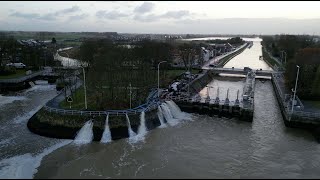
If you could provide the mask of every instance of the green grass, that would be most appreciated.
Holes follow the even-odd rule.
[[[312,101],[312,103],[315,107],[320,109],[320,101]]]
[[[83,86],[80,86],[75,92],[72,97],[73,98],[73,102],[71,104],[71,109],[79,109],[77,110],[83,109],[85,108],[84,99],[84,91]],[[185,70],[168,70],[167,69],[165,78],[160,76],[160,86],[164,88],[167,88],[172,81],[178,76],[185,72]],[[99,109],[98,108],[98,105],[95,98],[91,98],[87,96],[87,101],[88,109],[95,110]],[[59,104],[61,108],[68,109],[70,108],[70,103],[65,100]],[[192,70],[193,75],[194,74],[199,72],[199,70]]]
[[[72,97],[73,98],[73,102],[71,104],[71,109],[85,109],[84,96],[84,91],[83,86],[80,86],[75,92]],[[69,109],[70,107],[70,103],[65,100],[59,103],[60,107],[64,108],[65,109]],[[96,109],[95,105],[96,104],[91,102],[89,98],[87,104],[88,105],[88,109]]]
[[[0,79],[11,79],[21,77],[26,75],[26,70],[19,69],[18,71],[17,69],[15,74],[13,74],[5,76],[4,75],[0,75]]]

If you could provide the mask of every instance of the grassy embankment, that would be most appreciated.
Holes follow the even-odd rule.
[[[0,75],[0,79],[11,79],[21,77],[26,75],[26,70],[22,69],[16,70],[16,73],[15,74],[7,75]]]
[[[84,100],[84,89],[82,85],[79,89],[77,89],[73,96],[73,102],[71,103],[71,109],[84,109],[85,105]],[[168,87],[171,82],[178,76],[182,74],[186,70],[167,70],[166,73],[166,78],[161,80],[160,81],[160,87],[164,87],[164,88]],[[88,97],[87,96],[87,101],[88,109],[93,109],[91,110],[97,109],[98,106],[95,99],[91,99]],[[60,104],[61,107],[65,109],[69,109],[70,107],[70,103],[66,102],[67,101],[62,101]],[[192,70],[192,72],[193,74],[198,73],[198,70]]]

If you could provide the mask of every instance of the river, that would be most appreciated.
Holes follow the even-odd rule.
[[[243,122],[236,119],[231,119],[192,114],[192,121],[181,121],[177,126],[162,128],[158,128],[148,132],[145,136],[145,140],[132,144],[126,139],[117,140],[107,144],[97,142],[81,145],[76,145],[67,140],[61,140],[43,137],[30,133],[26,126],[27,119],[43,104],[57,94],[52,85],[41,84],[12,96],[0,96],[1,101],[0,106],[1,133],[0,149],[0,177],[41,178],[318,178],[320,174],[320,146],[309,132],[298,129],[286,128],[283,121],[271,82],[269,81],[264,82],[256,81],[255,108],[253,122]],[[264,62],[259,60],[257,54],[261,54],[260,41],[254,41],[254,45],[230,61],[226,66],[242,67],[244,65],[254,68],[267,68]],[[236,90],[242,88],[242,80],[224,81],[220,79],[210,83],[211,86],[223,87],[223,92],[228,88],[232,89],[232,95],[234,99]],[[215,97],[216,89],[213,88],[208,95]],[[206,90],[202,90],[200,94],[206,94]],[[221,97],[225,96],[221,90]]]

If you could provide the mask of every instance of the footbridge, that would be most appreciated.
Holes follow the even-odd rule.
[[[208,70],[211,71],[215,73],[221,73],[232,74],[236,74],[247,75],[247,74],[249,70],[247,70],[247,68],[242,69],[238,68],[212,68]],[[270,70],[266,70],[259,69],[255,70],[251,70],[257,75],[255,76],[271,76],[274,71]]]

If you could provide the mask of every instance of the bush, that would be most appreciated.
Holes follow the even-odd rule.
[[[16,68],[15,67],[5,66],[0,66],[0,75],[7,76],[7,75],[11,75],[16,73]]]

